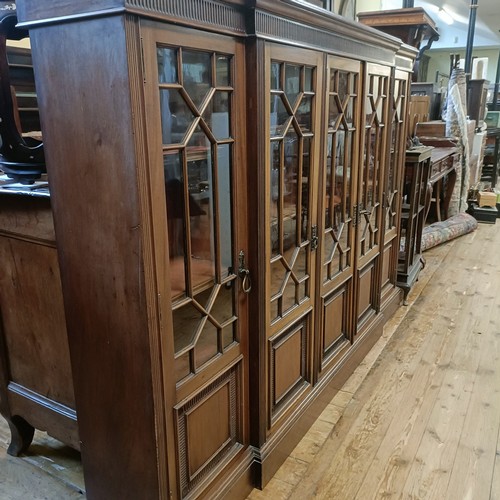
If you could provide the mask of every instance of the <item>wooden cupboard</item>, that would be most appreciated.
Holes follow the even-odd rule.
[[[244,497],[252,485],[264,485],[381,333],[383,325],[401,301],[396,274],[408,87],[415,51],[393,38],[300,1],[130,1],[56,2],[49,7],[27,0],[18,2],[20,23],[30,29],[56,228],[86,485],[89,498]]]

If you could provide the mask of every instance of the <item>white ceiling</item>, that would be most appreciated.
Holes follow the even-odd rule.
[[[447,48],[461,49],[466,46],[470,8],[470,0],[414,0],[415,7],[423,7],[435,22],[440,33],[440,39],[432,45],[432,49]],[[474,39],[474,47],[493,47],[500,48],[500,0],[477,0],[477,9]],[[447,25],[436,15],[440,7],[449,12],[456,19],[452,25]],[[403,1],[383,0],[383,9],[396,8],[402,8]]]

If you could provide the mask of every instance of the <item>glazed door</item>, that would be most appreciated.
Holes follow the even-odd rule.
[[[267,126],[267,155],[269,159],[266,170],[266,228],[267,288],[266,300],[267,318],[266,339],[268,392],[268,426],[272,427],[279,419],[295,407],[312,385],[312,339],[316,260],[318,239],[317,214],[320,111],[323,55],[312,51],[269,44],[266,49],[267,71],[266,108],[269,112]]]
[[[397,263],[399,248],[398,230],[401,205],[401,196],[402,176],[406,147],[406,125],[407,99],[410,81],[409,73],[401,70],[395,70],[392,85],[392,90],[389,100],[389,124],[391,128],[389,136],[389,159],[385,176],[383,205],[384,227],[384,243],[383,260],[381,276],[381,305],[383,306],[385,299],[389,296],[396,286]]]
[[[143,23],[143,36],[146,80],[147,132],[152,154],[150,159],[153,195],[153,210],[157,213],[158,253],[164,255],[165,263],[159,259],[158,269],[163,272],[170,298],[164,302],[168,325],[163,332],[165,380],[168,401],[167,422],[170,417],[175,443],[170,443],[180,498],[199,493],[223,468],[227,469],[247,442],[247,392],[245,388],[247,356],[246,305],[250,282],[247,275],[238,270],[245,267],[246,235],[246,217],[242,198],[245,187],[244,139],[243,134],[244,59],[241,44],[230,38],[203,34],[170,26],[162,28],[152,23]],[[161,243],[162,234],[168,237]]]
[[[354,294],[355,240],[355,220],[353,216],[353,208],[355,204],[358,160],[358,149],[360,130],[360,109],[361,80],[360,76],[361,62],[330,56],[327,61],[326,118],[326,149],[320,176],[321,191],[320,195],[319,234],[321,235],[319,252],[321,259],[318,275],[321,305],[318,316],[317,337],[319,353],[319,370],[323,371],[334,363],[351,344],[355,324],[351,318],[351,306]]]
[[[363,155],[359,173],[358,186],[358,197],[356,211],[357,239],[356,243],[357,261],[356,297],[357,321],[356,335],[362,332],[364,324],[379,311],[380,303],[380,283],[379,260],[381,255],[383,202],[383,189],[384,169],[387,157],[386,144],[386,130],[388,114],[388,102],[391,68],[375,64],[367,63],[365,66],[363,114],[364,120],[364,130],[361,138]]]

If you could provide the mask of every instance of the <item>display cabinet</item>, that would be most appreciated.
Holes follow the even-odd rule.
[[[408,85],[416,51],[394,38],[300,1],[156,1],[61,2],[49,7],[27,0],[17,5],[22,26],[30,27],[56,224],[86,485],[89,498],[147,498],[244,497],[252,487],[265,484],[382,332],[383,324],[400,303],[401,293],[395,286]]]
[[[427,213],[428,188],[431,171],[431,156],[433,148],[428,146],[420,146],[406,151],[403,191],[403,202],[401,214],[401,249],[399,253],[397,283],[404,291],[404,298],[405,304],[409,292],[425,264],[422,254],[422,233]]]

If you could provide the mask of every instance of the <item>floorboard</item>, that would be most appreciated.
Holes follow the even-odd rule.
[[[481,224],[477,231],[426,252],[427,264],[409,297],[409,306],[400,308],[386,326],[383,335],[263,491],[254,490],[248,499],[297,500],[316,499],[357,500],[390,498],[442,500],[500,500],[500,262],[500,225]],[[80,455],[39,431],[27,454],[17,458],[6,456],[9,434],[5,422],[0,417],[0,499],[62,499],[85,498]]]

